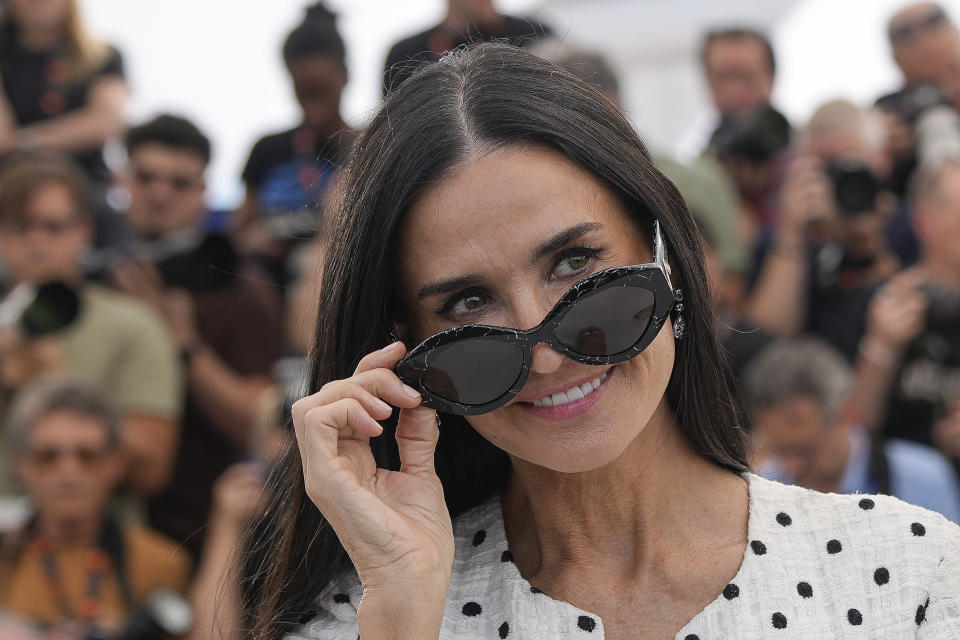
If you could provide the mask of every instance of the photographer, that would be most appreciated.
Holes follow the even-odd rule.
[[[743,204],[740,231],[745,245],[752,246],[759,235],[774,224],[779,191],[788,157],[787,151],[791,136],[790,126],[785,117],[770,105],[776,70],[776,62],[772,46],[764,34],[751,28],[734,27],[707,32],[701,47],[700,60],[719,121],[710,138],[707,152],[715,157],[736,187]]]
[[[873,115],[845,101],[833,101],[822,106],[812,117],[784,183],[780,224],[758,251],[755,283],[745,308],[749,319],[779,336],[789,336],[808,331],[823,338],[852,361],[864,329],[866,310],[874,290],[900,267],[897,260],[886,247],[885,230],[893,210],[894,198],[880,189],[881,178],[887,166],[881,122]]]
[[[122,444],[130,464],[126,482],[141,498],[160,491],[170,476],[177,444],[181,406],[181,374],[170,335],[157,315],[134,299],[86,280],[80,264],[81,256],[90,246],[93,232],[93,218],[89,209],[85,178],[80,170],[65,160],[52,157],[13,157],[0,169],[0,254],[6,271],[5,288],[7,292],[20,283],[38,284],[59,281],[74,289],[79,300],[79,314],[61,332],[41,337],[26,336],[9,330],[0,331],[0,369],[3,386],[8,390],[20,387],[43,373],[62,372],[70,377],[97,385],[108,393],[123,414]]]
[[[857,402],[864,424],[888,437],[896,437],[934,445],[956,462],[960,461],[956,402],[960,397],[960,215],[960,160],[944,159],[938,162],[920,166],[911,187],[914,224],[922,253],[917,265],[893,278],[876,295],[870,305],[866,333],[860,345],[857,367]]]
[[[79,383],[53,379],[34,383],[17,396],[6,425],[13,447],[13,464],[34,508],[29,523],[3,537],[0,553],[0,612],[12,613],[50,633],[72,638],[126,637],[123,631],[140,618],[147,600],[162,588],[184,593],[190,570],[186,556],[170,541],[145,528],[121,522],[109,513],[107,506],[110,495],[122,477],[123,455],[120,445],[120,424],[114,408],[98,390]]]
[[[228,466],[247,457],[251,426],[259,407],[260,395],[271,386],[270,371],[282,347],[281,302],[261,270],[238,259],[226,237],[204,237],[202,226],[204,213],[204,174],[211,153],[209,140],[189,120],[165,114],[129,131],[126,142],[129,161],[125,179],[131,199],[127,217],[145,255],[150,255],[149,247],[185,235],[203,236],[205,241],[181,255],[158,262],[128,261],[112,269],[116,286],[155,307],[167,323],[181,356],[187,380],[183,430],[172,483],[148,505],[150,524],[198,554],[203,544],[202,529],[210,509],[213,482]],[[219,248],[209,256],[204,248]]]

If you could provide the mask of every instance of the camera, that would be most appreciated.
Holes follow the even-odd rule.
[[[948,288],[932,283],[926,283],[918,287],[928,299],[927,320],[927,329],[952,334],[960,333],[960,289]]]
[[[57,332],[69,326],[79,314],[81,305],[78,293],[71,287],[61,282],[50,282],[37,285],[30,283],[21,283],[14,287],[0,302],[0,328],[13,329],[27,337],[34,338]]]
[[[788,121],[780,112],[768,106],[743,115],[725,115],[711,137],[709,147],[718,155],[742,158],[754,164],[762,164],[789,146],[791,139],[791,129]]]
[[[126,247],[91,251],[81,258],[81,265],[87,277],[93,280],[105,280],[110,269],[119,262],[130,260],[155,264],[166,286],[184,289],[192,293],[221,289],[232,283],[238,271],[240,260],[239,255],[230,240],[225,236],[192,229]]]
[[[885,99],[880,106],[892,112],[907,122],[913,124],[930,109],[937,107],[951,107],[950,101],[938,87],[932,84],[920,84]]]
[[[825,173],[832,183],[835,202],[840,212],[845,215],[850,217],[874,211],[880,188],[879,182],[869,167],[855,160],[834,160],[825,167]]]

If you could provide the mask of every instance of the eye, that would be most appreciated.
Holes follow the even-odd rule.
[[[490,302],[491,298],[487,293],[479,290],[468,290],[459,293],[449,298],[438,311],[439,314],[452,316],[467,315],[481,311]]]
[[[584,272],[590,264],[592,259],[596,257],[600,254],[601,250],[593,248],[577,247],[566,251],[557,256],[554,267],[550,275],[550,279],[560,279],[578,275]]]

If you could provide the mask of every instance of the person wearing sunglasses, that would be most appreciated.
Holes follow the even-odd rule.
[[[343,179],[324,275],[308,394],[292,407],[296,441],[271,480],[273,500],[248,540],[242,583],[255,638],[702,638],[836,637],[836,631],[896,630],[901,637],[944,638],[959,632],[960,530],[940,516],[887,498],[828,496],[774,483],[749,473],[734,386],[717,347],[698,231],[678,191],[659,171],[624,115],[597,91],[556,66],[507,45],[488,44],[458,51],[420,70],[390,95],[358,138]]]
[[[115,408],[98,388],[66,379],[48,378],[31,384],[16,395],[4,425],[11,439],[13,467],[33,507],[29,520],[0,537],[0,612],[16,615],[44,632],[65,637],[115,637],[150,593],[161,587],[184,593],[191,570],[185,553],[169,540],[148,529],[114,516],[109,509],[110,498],[123,477],[124,465],[119,419]]]

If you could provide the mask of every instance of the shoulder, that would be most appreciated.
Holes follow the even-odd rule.
[[[428,51],[430,37],[438,31],[437,25],[400,40],[393,44],[389,51],[387,58],[388,66],[393,63],[402,61]]]
[[[185,590],[190,575],[191,563],[185,552],[172,541],[152,530],[139,525],[128,525],[125,530],[126,555],[130,564],[130,569],[135,588],[144,596],[157,587],[167,587],[181,592]]]
[[[127,295],[96,284],[87,284],[84,289],[82,296],[82,313],[89,314],[92,319],[99,323],[108,323],[117,327],[128,328],[130,333],[139,333],[144,325],[162,327],[162,322],[155,312],[139,301]]]
[[[848,564],[869,563],[880,557],[898,558],[898,562],[916,581],[927,582],[933,577],[941,560],[945,557],[960,552],[960,528],[938,513],[909,504],[892,496],[853,494],[826,494],[798,487],[785,485],[749,473],[751,493],[751,535],[764,545],[763,535],[776,544],[782,540],[788,554],[799,554],[825,562],[841,558]]]

